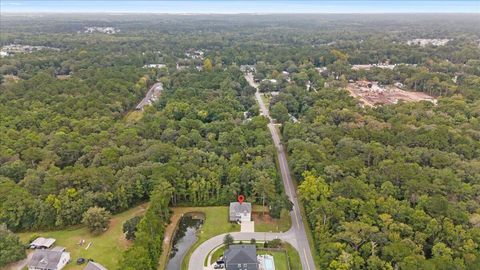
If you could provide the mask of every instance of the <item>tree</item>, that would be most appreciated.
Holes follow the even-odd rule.
[[[273,198],[275,194],[275,186],[273,180],[270,178],[265,173],[261,173],[256,182],[254,182],[253,187],[253,191],[256,196],[260,196],[262,199],[262,204],[263,206],[262,211],[262,215],[264,215],[265,209],[265,200],[271,198]]]
[[[211,61],[208,57],[207,59],[205,59],[203,67],[205,71],[210,72],[213,70],[213,66]]]
[[[137,226],[141,219],[141,217],[140,216],[136,216],[126,221],[123,225],[123,232],[126,233],[126,239],[129,240],[135,240],[135,233],[137,229]]]
[[[351,245],[356,251],[374,235],[374,234],[378,232],[378,228],[367,224],[362,222],[345,222],[342,226],[342,231],[335,235],[336,238],[344,241]]]
[[[228,235],[225,235],[223,240],[223,244],[227,246],[227,247],[233,244],[234,240],[233,236],[229,235],[231,234],[226,234]]]
[[[109,222],[111,216],[109,210],[108,212],[105,208],[95,207],[90,207],[83,215],[82,223],[84,223],[89,229],[93,234],[99,234],[106,230],[108,228]]]
[[[20,242],[19,237],[14,234],[9,230],[7,228],[5,224],[0,224],[0,268],[8,264],[8,263],[17,261],[22,259],[26,257],[25,249],[22,243]]]
[[[277,102],[271,109],[271,116],[278,122],[283,124],[284,123],[289,120],[290,116],[289,116],[287,107],[282,103],[281,102]]]

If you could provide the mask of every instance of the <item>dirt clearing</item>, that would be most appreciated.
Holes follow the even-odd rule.
[[[395,104],[402,100],[408,102],[429,101],[436,104],[436,99],[422,92],[415,92],[405,91],[395,86],[390,85],[386,86],[379,85],[377,82],[361,81],[356,81],[358,82],[348,84],[347,89],[351,96],[361,101],[364,105],[371,106],[390,104]]]

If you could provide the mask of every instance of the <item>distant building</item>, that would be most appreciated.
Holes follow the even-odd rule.
[[[85,270],[107,270],[107,268],[106,268],[100,264],[92,261],[91,262],[90,260],[84,269]]]
[[[231,245],[224,253],[223,259],[225,263],[226,270],[258,270],[258,266],[259,264],[257,259],[256,250],[256,245]]]
[[[28,263],[28,270],[59,270],[63,268],[70,260],[70,253],[64,251],[64,248],[57,247],[55,250],[37,250],[33,253],[32,257]]]
[[[158,69],[166,67],[166,65],[164,64],[146,64],[148,65],[144,65],[143,68],[156,68]]]
[[[247,203],[245,202],[241,203],[237,202],[232,202],[230,203],[229,214],[229,220],[233,222],[244,221],[251,221],[251,216],[252,208],[251,203]]]
[[[49,238],[40,237],[36,239],[31,243],[30,244],[30,248],[37,249],[46,249],[52,247],[56,240],[57,239]]]
[[[255,72],[256,70],[256,65],[241,65],[240,68],[241,71],[244,72]]]

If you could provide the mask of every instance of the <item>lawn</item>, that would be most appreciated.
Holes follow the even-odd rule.
[[[77,226],[62,230],[43,232],[30,232],[18,234],[21,240],[26,243],[33,236],[51,237],[56,239],[55,245],[65,247],[66,251],[70,252],[71,257],[71,261],[64,269],[70,270],[83,269],[86,264],[78,266],[75,262],[79,257],[90,258],[109,269],[116,269],[118,266],[118,262],[122,253],[131,243],[125,239],[122,229],[124,222],[130,218],[144,213],[148,205],[143,204],[132,209],[113,216],[108,230],[99,236],[94,236],[83,226]],[[82,246],[77,245],[82,238],[86,243]],[[93,244],[86,250],[85,248],[90,241]]]
[[[285,252],[281,251],[257,251],[258,255],[263,255],[267,254],[273,256],[274,258],[275,270],[289,270],[287,262],[287,256]]]
[[[228,212],[229,208],[226,206],[221,206],[217,207],[191,207],[181,208],[177,211],[196,212],[203,212],[205,215],[205,220],[204,224],[198,233],[198,240],[189,250],[186,254],[184,259],[182,263],[182,270],[187,270],[190,257],[193,252],[200,244],[213,237],[220,234],[231,232],[236,232],[240,231],[240,227],[238,224],[230,223],[228,220]],[[176,209],[178,209],[174,208],[174,213]]]
[[[284,247],[288,255],[290,265],[290,269],[293,270],[301,270],[301,265],[300,256],[299,254],[290,244],[286,243],[285,242]]]
[[[257,212],[254,210],[252,217],[255,222],[255,232],[285,232],[289,230],[292,225],[292,221],[289,215],[282,217],[278,219],[273,218],[268,214],[268,210],[263,216],[261,211]]]

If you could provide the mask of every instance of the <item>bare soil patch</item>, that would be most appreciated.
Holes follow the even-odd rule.
[[[373,106],[389,104],[397,104],[400,100],[408,102],[429,101],[436,104],[436,99],[422,92],[415,92],[405,91],[395,86],[387,85],[389,86],[381,86],[376,82],[360,81],[356,81],[358,82],[348,84],[347,89],[352,97],[356,98],[360,101],[365,105],[369,106]]]

